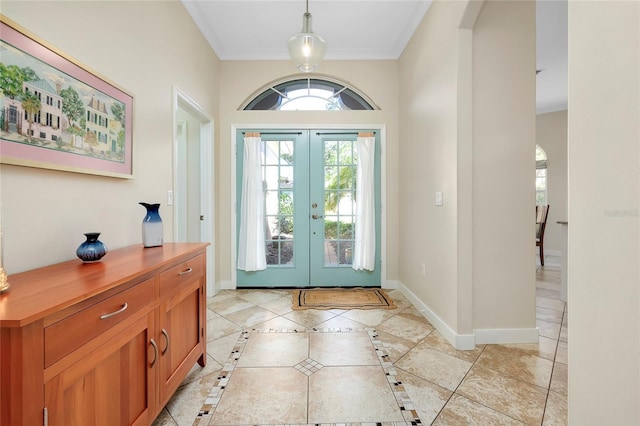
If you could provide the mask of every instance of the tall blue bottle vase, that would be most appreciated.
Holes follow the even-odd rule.
[[[142,222],[142,239],[144,247],[155,247],[163,245],[163,227],[162,220],[159,214],[159,210],[160,204],[153,204],[142,202],[138,203],[146,208],[146,214]]]

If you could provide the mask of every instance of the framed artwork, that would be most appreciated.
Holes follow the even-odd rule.
[[[4,16],[0,15],[0,163],[132,179],[132,148],[133,96],[125,90],[41,40]]]

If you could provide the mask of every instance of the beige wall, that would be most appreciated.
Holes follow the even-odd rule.
[[[550,206],[548,221],[545,233],[544,244],[545,254],[560,254],[563,245],[562,238],[566,238],[566,229],[563,229],[564,225],[557,224],[556,221],[566,221],[568,197],[567,192],[568,161],[567,156],[567,110],[536,115],[536,143],[544,149],[548,157],[547,166],[547,201]]]
[[[534,219],[535,191],[532,178],[535,166],[535,72],[535,1],[487,1],[475,25],[473,33],[473,321],[474,329],[535,328],[535,223]]]
[[[75,250],[84,239],[83,232],[98,231],[102,233],[100,239],[112,249],[141,242],[141,222],[145,212],[139,201],[160,202],[166,242],[172,240],[172,211],[166,206],[167,190],[172,189],[173,85],[183,90],[213,116],[217,115],[218,60],[178,1],[153,2],[139,1],[114,2],[108,1],[77,2],[55,1],[29,2],[2,0],[2,13],[46,41],[134,94],[133,164],[135,179],[128,180],[6,165],[0,166],[5,259],[6,268],[10,274],[61,261],[75,258]]]
[[[216,183],[217,201],[217,236],[219,247],[230,248],[217,251],[217,288],[233,286],[233,253],[231,249],[234,237],[232,195],[234,181],[233,170],[232,126],[283,127],[296,127],[311,128],[327,126],[385,125],[386,142],[384,140],[383,191],[386,187],[386,197],[383,208],[386,216],[386,227],[383,231],[386,238],[386,257],[383,253],[383,270],[388,280],[396,280],[398,276],[398,236],[396,231],[398,219],[398,198],[397,194],[398,180],[398,84],[397,61],[325,61],[317,68],[321,74],[347,82],[371,98],[381,109],[377,111],[237,111],[242,103],[259,89],[271,82],[296,74],[297,70],[290,61],[222,61],[221,66],[220,103],[220,139],[215,156],[217,160],[218,179]],[[308,73],[301,76],[308,77]]]
[[[458,330],[457,253],[456,235],[457,229],[457,68],[457,30],[466,6],[465,2],[434,2],[400,59],[400,115],[401,119],[400,140],[401,147],[399,172],[400,214],[398,233],[402,244],[400,248],[400,280],[416,297],[453,330]],[[434,206],[435,192],[443,191],[443,206]],[[425,264],[425,276],[422,275],[421,264]]]
[[[474,26],[469,10],[478,9],[477,2],[434,2],[400,60],[400,115],[401,119],[400,192],[400,280],[436,322],[451,341],[473,333],[471,343],[504,340],[521,341],[538,338],[535,328],[535,300],[534,225],[533,221],[534,189],[532,181],[536,161],[532,155],[535,145],[535,74],[530,71],[535,68],[535,2],[485,2]],[[436,206],[434,200],[436,191],[444,192],[444,206]],[[421,264],[426,266],[426,275],[422,275]]]
[[[640,425],[640,133],[640,2],[595,2],[569,1],[569,101],[568,105],[569,165],[569,265],[568,299],[570,332],[568,353],[569,359],[569,425]]]

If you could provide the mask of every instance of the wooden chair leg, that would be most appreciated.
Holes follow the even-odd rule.
[[[539,252],[540,252],[540,256],[541,266],[544,266],[544,257],[543,250],[543,246],[542,244],[538,247],[540,247]]]

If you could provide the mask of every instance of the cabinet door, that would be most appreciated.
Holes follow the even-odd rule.
[[[121,334],[105,342],[101,347],[52,378],[45,385],[45,402],[48,414],[48,425],[117,425],[150,424],[156,411],[155,372],[159,356],[154,339],[154,313],[150,312],[136,321]]]
[[[162,300],[160,307],[160,332],[158,338],[160,354],[160,401],[161,407],[165,404],[197,361],[204,367],[206,358],[204,280],[204,276],[195,276],[192,280],[182,284],[173,292],[166,295]]]

